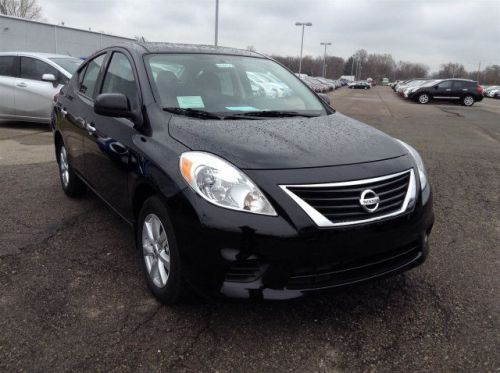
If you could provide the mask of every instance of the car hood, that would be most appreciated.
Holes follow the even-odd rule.
[[[302,117],[255,120],[202,120],[174,115],[169,122],[169,131],[171,136],[192,150],[209,152],[224,158],[241,169],[277,169],[319,167],[363,163],[398,157],[406,154],[405,149],[391,137],[365,124],[337,112],[330,115],[311,118]]]

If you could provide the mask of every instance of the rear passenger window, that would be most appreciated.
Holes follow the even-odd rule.
[[[439,83],[439,88],[451,88],[452,84],[452,81],[446,81]]]
[[[106,54],[103,54],[90,61],[84,69],[80,73],[80,79],[83,74],[83,79],[81,81],[79,88],[79,92],[89,97],[93,97],[94,90],[96,85],[100,70],[105,58]]]
[[[21,57],[21,70],[20,77],[24,79],[42,81],[42,76],[45,74],[52,74],[58,80],[60,79],[60,75],[58,70],[46,63],[40,60],[34,58],[28,57]]]
[[[466,82],[460,81],[454,81],[453,84],[453,88],[455,89],[459,89],[466,88]]]
[[[115,52],[113,55],[105,76],[103,86],[101,93],[120,93],[125,95],[129,100],[132,107],[137,107],[137,87],[131,63],[125,55],[121,53]]]
[[[0,76],[2,76],[15,77],[16,75],[16,57],[14,56],[0,56]]]

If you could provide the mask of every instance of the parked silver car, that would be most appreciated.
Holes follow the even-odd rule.
[[[53,97],[60,90],[63,85],[67,83],[82,61],[80,59],[64,55],[40,53],[16,52],[5,52],[0,54],[0,119],[36,122],[49,122],[51,114]]]

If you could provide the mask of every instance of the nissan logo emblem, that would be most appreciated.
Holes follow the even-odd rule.
[[[378,209],[380,200],[379,196],[373,191],[369,189],[365,189],[361,194],[359,201],[360,204],[364,210],[371,213],[376,211]]]

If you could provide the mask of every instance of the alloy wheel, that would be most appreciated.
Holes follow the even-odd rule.
[[[471,106],[474,102],[474,100],[472,96],[466,96],[463,101],[464,105],[467,106]]]
[[[427,94],[423,94],[421,95],[420,95],[418,100],[419,100],[420,103],[425,104],[429,102],[429,96]]]
[[[63,184],[64,188],[68,187],[69,181],[69,166],[67,158],[67,154],[66,150],[64,146],[61,146],[60,153],[59,165],[61,177]]]
[[[142,242],[143,254],[147,272],[151,280],[157,288],[162,288],[166,286],[169,278],[170,270],[170,253],[168,240],[166,232],[162,223],[158,216],[154,214],[148,214],[144,220],[142,231]]]

